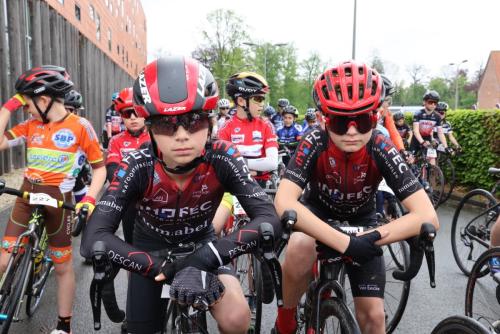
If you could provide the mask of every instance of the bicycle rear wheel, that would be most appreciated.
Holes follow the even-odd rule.
[[[0,290],[1,295],[0,308],[0,332],[3,334],[7,334],[15,315],[19,303],[23,297],[23,293],[27,283],[28,277],[30,275],[32,266],[32,250],[31,245],[26,245],[23,252],[20,251],[11,259],[12,263],[9,271],[5,273],[5,278],[2,286]]]
[[[486,276],[482,275],[485,267],[488,267],[488,261],[494,257],[500,257],[500,247],[496,247],[486,251],[480,255],[472,269],[468,281],[466,290],[465,311],[465,315],[476,319],[481,322],[485,321],[485,325],[489,325],[500,319],[500,289],[499,285],[490,275]]]
[[[499,208],[494,206],[497,204],[496,200],[488,191],[481,189],[475,189],[466,194],[459,203],[455,211],[452,222],[451,233],[451,240],[453,255],[458,266],[463,273],[468,276],[476,260],[490,243],[490,228],[494,223],[498,216]],[[489,269],[485,268],[481,275],[486,275]],[[483,241],[485,245],[481,244],[478,240]]]
[[[474,319],[464,316],[460,315],[456,315],[447,318],[441,321],[433,330],[431,334],[458,334],[456,333],[465,334],[491,334],[491,332],[481,324]]]
[[[445,202],[449,199],[454,188],[456,179],[455,178],[455,169],[453,164],[450,158],[447,156],[439,160],[439,166],[443,172],[444,180],[444,191],[443,195],[441,199],[441,204]]]

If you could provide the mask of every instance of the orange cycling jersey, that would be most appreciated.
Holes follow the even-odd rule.
[[[27,142],[27,167],[25,171],[25,176],[30,182],[45,185],[58,186],[62,193],[72,191],[75,183],[75,179],[87,158],[93,169],[104,165],[102,153],[99,146],[97,136],[92,126],[85,118],[69,113],[62,121],[45,124],[33,118],[27,120],[17,125],[5,133],[11,147]]]

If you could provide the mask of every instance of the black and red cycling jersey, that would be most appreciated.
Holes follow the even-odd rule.
[[[218,134],[219,139],[228,141],[233,143],[241,153],[241,155],[247,159],[254,159],[266,157],[266,149],[273,147],[278,148],[277,137],[270,123],[266,120],[259,118],[254,118],[250,122],[247,118],[241,119],[236,116],[227,121],[219,131]],[[266,180],[270,179],[270,172],[263,172],[254,177],[257,179]]]
[[[427,140],[432,137],[434,127],[438,128],[442,126],[441,125],[442,120],[438,113],[434,111],[430,114],[426,113],[425,108],[415,114],[413,119],[413,123],[419,123],[419,132],[423,139]]]
[[[106,160],[106,164],[114,163],[119,164],[123,158],[126,154],[139,148],[145,143],[150,141],[149,132],[145,130],[141,132],[137,135],[135,135],[126,130],[111,138],[108,148],[108,152]]]
[[[224,264],[243,253],[250,252],[257,246],[258,234],[258,227],[263,221],[273,225],[276,237],[281,235],[281,226],[273,205],[268,196],[251,176],[243,158],[235,146],[223,141],[217,141],[205,150],[200,163],[187,178],[184,189],[180,189],[166,172],[162,161],[152,155],[150,145],[127,154],[120,163],[108,188],[97,205],[86,228],[82,243],[81,254],[86,257],[91,256],[93,243],[100,240],[105,242],[112,260],[125,269],[153,277],[159,272],[164,259],[153,255],[126,243],[114,234],[127,208],[133,205],[138,209],[135,222],[134,243],[138,240],[147,241],[148,250],[161,250],[177,246],[181,243],[206,239],[207,234],[213,233],[212,220],[225,191],[234,194],[250,217],[251,222],[242,229],[217,241],[215,246]]]
[[[410,127],[406,124],[404,124],[400,126],[396,124],[396,128],[398,132],[402,139],[407,139],[409,138],[409,134],[411,130]]]
[[[329,138],[324,130],[315,129],[303,137],[292,159],[288,165],[284,177],[305,190],[301,201],[310,207],[314,207],[319,212],[327,212],[331,218],[340,220],[355,221],[357,217],[366,217],[375,213],[375,194],[383,177],[399,199],[403,200],[421,188],[420,184],[396,149],[393,143],[379,131],[374,130],[370,140],[361,150],[353,153],[346,153],[337,148]],[[366,220],[361,219],[358,223],[362,224]]]

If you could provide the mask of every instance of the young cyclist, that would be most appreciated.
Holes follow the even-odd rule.
[[[138,117],[133,107],[133,94],[132,87],[122,89],[114,103],[114,108],[122,118],[126,130],[111,138],[109,145],[106,161],[107,179],[110,183],[115,175],[117,167],[124,157],[130,152],[138,149],[146,143],[150,143],[150,137],[145,125],[145,121],[143,117]],[[132,243],[134,220],[136,211],[134,206],[127,208],[127,212],[123,218],[123,229],[125,242]]]
[[[260,117],[264,107],[265,97],[269,90],[268,84],[264,78],[257,73],[249,72],[240,72],[230,77],[226,85],[227,93],[233,100],[237,109],[235,116],[229,121],[225,123],[224,127],[219,130],[219,139],[229,141],[235,144],[242,156],[245,158],[252,175],[262,187],[266,187],[266,183],[271,177],[271,171],[276,170],[278,166],[278,146],[276,134],[274,133],[270,123],[264,120]]]
[[[424,108],[421,111],[414,115],[413,124],[413,136],[410,145],[410,149],[413,153],[420,149],[425,149],[432,148],[433,134],[433,129],[436,128],[437,135],[444,148],[448,151],[446,139],[443,132],[441,118],[435,111],[436,106],[440,99],[439,94],[435,91],[432,90],[425,93],[423,97]],[[435,164],[435,158],[427,158],[431,164]]]
[[[316,109],[314,108],[308,108],[306,112],[302,126],[302,130],[303,134],[304,134],[312,128],[318,126],[319,126],[319,124],[316,113]]]
[[[217,129],[221,129],[226,121],[227,121],[232,117],[229,115],[230,105],[230,101],[227,99],[220,99],[218,103],[218,108],[219,112],[217,116],[218,119],[217,124]]]
[[[347,61],[327,70],[317,78],[313,87],[313,98],[317,106],[326,116],[326,129],[315,129],[303,137],[286,170],[275,197],[275,205],[279,214],[291,209],[296,210],[298,220],[288,245],[283,266],[283,287],[284,307],[278,310],[276,329],[277,333],[294,333],[296,326],[295,314],[297,305],[309,282],[312,267],[317,255],[315,249],[317,240],[338,252],[351,257],[362,266],[348,265],[347,271],[352,289],[357,319],[363,333],[385,333],[384,299],[385,271],[381,249],[377,245],[390,243],[418,235],[422,223],[431,222],[438,228],[437,216],[429,199],[390,140],[374,129],[377,121],[376,111],[384,97],[382,80],[379,74],[365,64]],[[408,210],[408,214],[375,230],[357,237],[351,237],[339,232],[324,222],[330,219],[357,226],[362,225],[369,227],[376,223],[374,196],[382,176]],[[324,253],[333,251],[322,246]]]
[[[263,221],[272,224],[276,237],[281,235],[281,226],[273,206],[268,197],[251,177],[242,157],[234,145],[223,140],[206,145],[209,129],[208,112],[217,108],[218,87],[212,74],[198,62],[189,58],[170,57],[150,62],[133,84],[134,108],[138,116],[146,118],[151,138],[151,146],[128,154],[120,163],[113,179],[86,227],[81,248],[83,256],[90,256],[93,243],[98,240],[104,241],[113,262],[132,273],[129,283],[127,302],[127,329],[129,333],[156,333],[160,331],[166,311],[166,299],[161,298],[163,280],[171,281],[170,296],[185,304],[211,305],[210,309],[222,333],[246,333],[250,322],[250,311],[238,280],[225,272],[217,276],[213,274],[218,268],[243,253],[252,251],[257,245],[258,227]],[[212,220],[225,191],[235,194],[252,221],[244,229],[217,240],[215,236]],[[138,208],[134,230],[133,246],[121,240],[114,233],[127,208],[134,205]],[[165,263],[165,256],[169,250],[175,251],[181,244],[189,245],[196,244],[196,252],[173,264]]]
[[[413,135],[411,128],[406,124],[404,114],[401,112],[397,112],[393,115],[393,119],[397,130],[403,141],[403,143],[405,147],[405,149],[409,149],[409,144]]]
[[[302,134],[302,127],[295,122],[299,114],[297,108],[291,105],[287,105],[284,109],[282,114],[283,118],[284,125],[281,129],[277,131],[278,138],[278,142],[280,146],[284,146],[289,149],[292,156],[301,138]],[[283,162],[286,166],[290,160],[290,156],[283,156]]]
[[[67,111],[64,107],[64,96],[74,86],[64,68],[47,65],[30,69],[20,76],[15,85],[17,94],[4,104],[0,111],[0,132],[4,132],[12,112],[21,107],[31,115],[29,119],[15,126],[4,134],[0,143],[0,150],[24,143],[27,145],[27,165],[21,190],[46,193],[59,200],[68,202],[72,200],[72,192],[75,182],[76,172],[88,158],[93,170],[93,178],[86,196],[77,205],[77,209],[87,205],[91,214],[95,203],[95,199],[105,180],[105,169],[96,133],[88,121]],[[48,235],[49,253],[54,263],[57,283],[57,301],[59,320],[53,334],[65,334],[71,332],[71,319],[75,288],[75,277],[72,265],[71,230],[71,211],[46,207],[45,223]],[[5,270],[11,249],[17,238],[26,228],[31,208],[26,200],[17,198],[2,241],[1,272]]]
[[[444,102],[438,102],[438,103],[435,110],[440,115],[442,122],[442,128],[444,135],[447,135],[451,143],[455,148],[457,151],[461,151],[462,149],[458,142],[454,136],[452,127],[450,123],[446,121],[446,113],[448,109],[448,104]],[[434,131],[437,132],[437,128],[434,128]]]
[[[80,202],[86,194],[92,177],[91,171],[91,167],[86,159],[81,167],[75,181],[75,185],[73,189],[73,193],[75,198],[75,202]],[[79,112],[84,109],[83,104],[83,99],[80,93],[75,90],[71,90],[66,94],[64,102],[64,106],[67,111],[72,113],[79,116]]]
[[[284,98],[279,98],[277,104],[277,111],[275,115],[271,118],[271,122],[272,122],[276,131],[277,131],[283,127],[283,119],[282,115],[284,108],[290,104],[288,99]]]
[[[105,139],[103,144],[104,148],[108,148],[109,141],[113,136],[125,130],[125,127],[120,116],[117,112],[114,107],[114,101],[118,98],[119,92],[115,92],[112,96],[112,102],[110,106],[106,111],[105,116]]]

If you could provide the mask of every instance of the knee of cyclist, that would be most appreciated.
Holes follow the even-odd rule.
[[[64,262],[55,262],[54,264],[55,274],[59,276],[64,275],[73,271],[73,268],[71,259]]]
[[[235,308],[232,308],[231,312],[225,315],[223,320],[219,322],[218,326],[222,333],[246,333],[250,326],[251,315],[248,307],[239,307]]]
[[[300,240],[292,245],[294,246],[286,249],[285,263],[282,270],[287,271],[287,276],[301,277],[310,273],[312,265],[316,256],[315,248],[311,246],[310,242]]]
[[[383,308],[372,307],[372,308],[366,310],[357,315],[360,319],[361,317],[360,322],[366,323],[364,324],[369,325],[370,328],[382,328],[379,326],[384,326],[385,322],[385,313]]]

